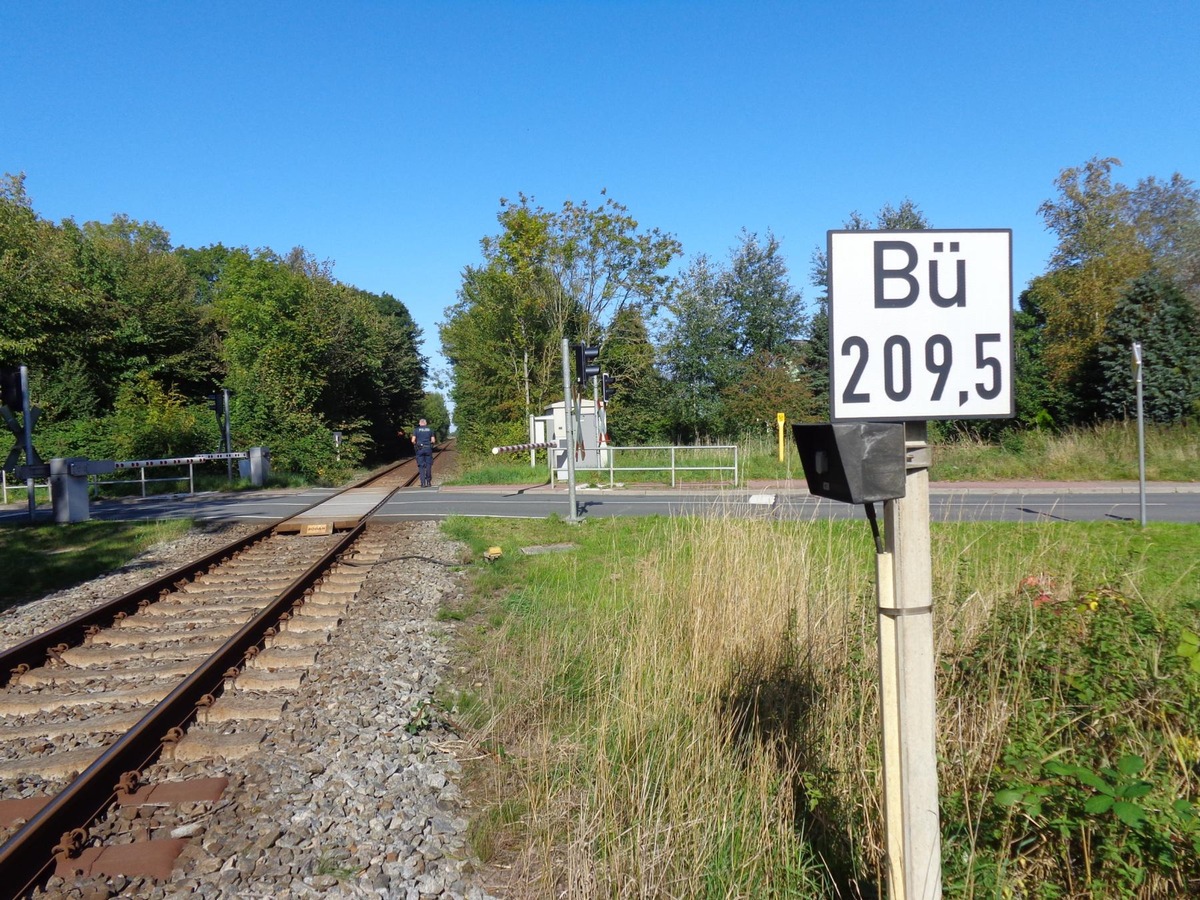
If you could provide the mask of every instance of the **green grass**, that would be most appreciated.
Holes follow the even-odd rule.
[[[154,544],[179,538],[191,528],[191,520],[167,520],[150,523],[112,523],[93,520],[68,526],[48,525],[17,525],[0,529],[0,556],[3,578],[0,582],[0,611],[87,580],[119,567]]]
[[[472,548],[474,590],[457,608],[464,685],[454,712],[472,727],[486,757],[473,772],[480,850],[514,872],[514,896],[850,897],[881,884],[882,854],[871,543],[865,523],[670,519],[590,520],[578,525],[552,520],[450,519],[445,530]],[[1187,675],[1188,634],[1200,631],[1200,534],[1194,525],[1103,523],[961,523],[933,526],[932,539],[939,673],[940,754],[946,896],[1176,896],[1198,872],[1190,841],[1200,841],[1200,820],[1188,820],[1187,805],[1200,791],[1200,676]],[[1076,775],[1107,780],[1146,815],[1141,831],[1098,809]],[[524,556],[522,545],[571,542],[567,553]],[[505,556],[488,564],[480,554],[498,544]],[[1060,807],[1037,807],[1043,789]]]
[[[669,450],[631,450],[615,450],[612,455],[614,469],[611,474],[608,468],[575,470],[577,482],[606,486],[610,484],[671,485],[671,454]],[[542,484],[550,479],[544,452],[539,452],[537,466],[531,469],[525,454],[509,454],[504,459],[493,456],[461,458],[458,471],[446,482],[458,485],[506,484]],[[732,483],[733,451],[698,447],[676,449],[675,483],[719,485]]]
[[[996,444],[963,437],[934,442],[931,479],[935,481],[994,481],[1017,480],[1081,481],[1138,480],[1137,429],[1133,423],[1114,423],[1056,433],[1041,431],[1013,432]],[[1146,468],[1148,481],[1200,481],[1200,429],[1186,426],[1147,426],[1146,431]],[[789,428],[781,462],[776,438],[763,436],[739,441],[739,482],[750,480],[803,480],[803,470]],[[539,453],[538,467],[530,469],[527,456],[481,457],[460,459],[460,469],[449,483],[466,485],[543,483],[548,477],[543,453]],[[614,465],[669,467],[669,456],[663,451],[617,451]],[[678,465],[732,465],[731,453],[696,448],[677,453]],[[670,485],[670,472],[616,472],[613,477],[615,483]],[[730,473],[710,470],[677,473],[678,484],[729,484]],[[608,469],[578,471],[578,481],[608,485]]]

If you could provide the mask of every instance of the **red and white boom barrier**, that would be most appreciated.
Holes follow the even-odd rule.
[[[116,470],[149,468],[182,465],[197,464],[205,462],[249,458],[249,454],[246,452],[232,453],[204,454],[188,457],[149,460],[127,461],[116,461],[114,465]]]
[[[491,452],[495,455],[503,453],[552,448],[558,448],[558,442],[536,442],[522,444],[493,447]]]

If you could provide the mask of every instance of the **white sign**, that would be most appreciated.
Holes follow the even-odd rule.
[[[1013,380],[1011,229],[828,232],[831,420],[914,420],[1004,417],[1015,415]]]

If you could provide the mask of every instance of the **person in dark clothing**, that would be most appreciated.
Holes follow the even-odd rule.
[[[420,487],[430,487],[432,483],[432,450],[437,441],[433,431],[427,424],[426,419],[422,418],[412,436],[412,442],[415,448],[420,478]]]

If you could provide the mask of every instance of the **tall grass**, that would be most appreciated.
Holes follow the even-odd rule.
[[[870,897],[881,888],[883,858],[872,549],[862,523],[776,523],[730,518],[584,524],[454,521],[449,530],[478,546],[573,541],[570,554],[523,557],[511,553],[481,574],[478,595],[496,597],[496,607],[481,615],[471,656],[480,689],[457,700],[492,757],[482,801],[504,814],[482,816],[476,838],[492,852],[505,853],[512,896],[621,897]],[[1158,544],[1195,546],[1194,534],[1167,528],[1149,538],[1121,526],[942,525],[933,534],[939,661],[939,745],[947,894],[992,897],[996,891],[1058,896],[1037,883],[1069,885],[1083,868],[1068,838],[1058,848],[1034,813],[997,806],[997,793],[1021,782],[1013,735],[1026,742],[1048,729],[1034,754],[1084,759],[1084,746],[1037,698],[1052,691],[1044,676],[1059,621],[1081,653],[1056,652],[1084,679],[1086,634],[1102,621],[1072,600],[1101,585],[1114,591],[1103,627],[1116,629],[1125,610],[1154,610],[1161,629],[1156,646],[1147,630],[1122,646],[1170,672],[1178,591],[1200,592],[1193,561],[1167,578],[1142,579]],[[1141,717],[1138,738],[1090,741],[1112,754],[1154,743],[1159,710]],[[1180,767],[1163,777],[1163,790],[1195,796],[1197,776]],[[1146,895],[1167,896],[1185,883],[1148,869],[1142,883]],[[1128,692],[1128,706],[1156,710],[1162,687]],[[1054,586],[1055,604],[1035,608],[1029,586]],[[1102,842],[1112,839],[1099,823],[1080,822]],[[1034,833],[1033,851],[1009,852]],[[1160,772],[1162,753],[1146,759]],[[1057,700],[1058,713],[1078,701]],[[1133,714],[1119,705],[1107,715]]]
[[[996,445],[968,438],[940,443],[935,449],[932,477],[942,480],[997,480],[1031,478],[1066,481],[1091,480],[1136,480],[1138,476],[1138,438],[1136,422],[1118,422],[1055,433],[1035,430],[1012,433]],[[1200,481],[1200,429],[1178,425],[1150,425],[1145,428],[1146,479],[1153,481]]]
[[[1137,423],[1119,422],[1055,432],[1030,430],[1011,432],[998,442],[986,442],[965,434],[953,434],[934,443],[931,479],[945,481],[1049,480],[1053,481],[1134,480],[1138,478]],[[1145,430],[1147,479],[1151,481],[1200,481],[1200,429],[1181,425],[1148,425]],[[803,471],[789,426],[785,431],[784,458],[780,461],[777,438],[762,432],[739,441],[739,480],[803,480]],[[527,457],[464,459],[454,482],[466,484],[543,482],[548,476],[543,454],[539,452],[537,468],[530,470]],[[664,453],[618,452],[616,466],[667,466],[669,461]],[[730,454],[698,450],[680,456],[680,465],[731,465]],[[698,483],[721,484],[730,481],[727,471],[680,472],[676,480],[693,486]],[[615,472],[615,482],[670,484],[669,473]],[[580,472],[580,479],[608,485],[608,470]]]

